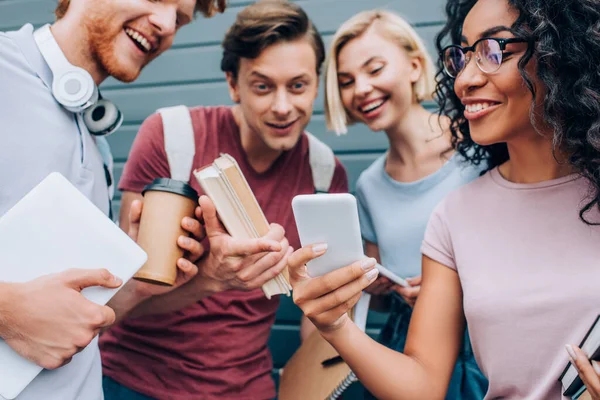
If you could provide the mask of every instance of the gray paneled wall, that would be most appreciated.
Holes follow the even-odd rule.
[[[202,18],[180,31],[172,48],[146,68],[136,83],[124,84],[109,78],[102,86],[103,95],[115,101],[124,113],[125,122],[121,130],[109,138],[116,161],[115,170],[118,180],[140,123],[158,108],[175,104],[198,105],[231,104],[223,75],[219,68],[221,55],[220,41],[239,10],[252,2],[239,0],[229,0],[229,9],[223,14],[207,20]],[[433,44],[434,36],[443,24],[443,0],[298,0],[323,34],[327,44],[340,24],[359,11],[375,8],[389,9],[398,12],[414,25],[425,41],[432,56],[436,57]],[[386,150],[387,142],[384,133],[372,133],[363,126],[352,126],[347,136],[339,137],[325,129],[323,110],[323,95],[322,89],[315,106],[315,115],[308,129],[330,145],[347,168],[352,190],[360,172]],[[53,12],[56,0],[0,0],[0,31],[16,29],[28,21],[37,26],[53,20]],[[277,315],[277,322],[270,341],[276,368],[281,367],[293,352],[298,343],[298,322],[301,312],[285,297]],[[370,319],[370,333],[374,335],[383,320],[382,315],[376,315]],[[119,208],[118,193],[114,211]]]

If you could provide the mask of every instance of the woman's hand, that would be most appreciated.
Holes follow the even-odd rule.
[[[572,363],[576,368],[583,382],[587,389],[588,394],[595,400],[600,400],[600,363],[594,361],[590,361],[583,351],[574,345],[566,345],[566,349],[568,353]]]
[[[370,258],[362,260],[319,277],[310,277],[305,264],[310,261],[324,254],[327,249],[326,244],[317,244],[301,248],[288,257],[288,266],[293,293],[294,302],[321,332],[334,331],[343,326],[348,320],[347,311],[351,309],[359,299],[363,290],[377,278],[378,271],[375,267],[376,259]]]
[[[395,286],[393,282],[392,282],[387,278],[383,276],[380,276],[370,285],[364,291],[372,295],[380,296],[384,296],[390,294]]]
[[[404,287],[397,285],[393,287],[393,291],[394,290],[399,293],[409,306],[414,307],[416,301],[420,292],[421,286],[421,276],[417,276],[419,277],[407,278],[406,280],[410,285],[410,287]]]

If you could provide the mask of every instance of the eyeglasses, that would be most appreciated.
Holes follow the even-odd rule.
[[[501,66],[506,45],[512,43],[528,43],[528,40],[519,38],[483,38],[478,40],[471,47],[462,47],[458,45],[451,45],[444,48],[440,53],[445,73],[452,78],[456,78],[461,71],[462,71],[471,59],[467,55],[468,51],[475,53],[475,61],[479,69],[485,73],[492,73],[497,71]]]

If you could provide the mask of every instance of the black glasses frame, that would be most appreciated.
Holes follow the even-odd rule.
[[[503,59],[505,50],[507,45],[513,43],[530,43],[531,41],[527,39],[519,38],[505,38],[485,37],[476,41],[472,46],[464,47],[457,45],[450,45],[443,48],[440,53],[440,57],[442,61],[443,69],[445,74],[451,78],[456,78],[464,69],[470,60],[470,58],[467,58],[467,53],[470,52],[475,53],[475,49],[478,44],[483,41],[490,40],[496,41],[498,43],[501,53],[501,58],[499,66],[502,64]],[[445,60],[445,52],[450,48],[455,48],[459,49],[465,57],[465,63],[462,69],[454,76],[447,71]],[[487,73],[496,72],[494,71],[484,71],[477,61],[476,59],[477,66],[482,72]]]

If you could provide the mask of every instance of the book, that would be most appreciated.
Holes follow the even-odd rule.
[[[587,355],[590,360],[600,361],[600,325],[598,322],[600,319],[600,315],[598,315],[583,339],[579,346],[582,351]],[[562,373],[559,379],[561,381],[563,388],[563,396],[572,397],[576,396],[583,386],[583,382],[580,377],[574,365],[570,362],[569,362]]]
[[[358,381],[357,377],[332,346],[321,336],[320,332],[315,331],[304,341],[292,357],[280,371],[280,380],[278,400],[303,400],[307,399],[322,400],[335,400],[341,397],[344,391],[353,383]],[[359,301],[348,313],[355,323],[361,330],[365,331],[370,299],[370,295],[364,291]]]
[[[584,385],[572,396],[572,400],[591,400],[591,396]]]
[[[212,200],[216,208],[219,218],[230,235],[235,238],[244,239],[258,238],[267,234],[269,230],[269,223],[266,218],[236,160],[228,154],[221,154],[213,163],[207,166],[194,170],[193,173],[206,195]],[[275,295],[282,294],[290,296],[291,286],[286,268],[281,274],[266,283],[261,288],[268,299]]]

